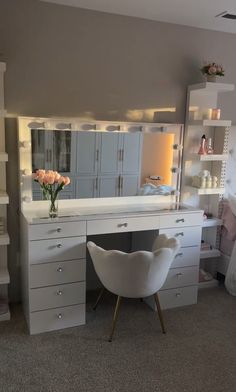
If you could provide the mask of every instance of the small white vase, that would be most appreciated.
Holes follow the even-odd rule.
[[[206,75],[207,79],[207,82],[216,82],[216,75]]]

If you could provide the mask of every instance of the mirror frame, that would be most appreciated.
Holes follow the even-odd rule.
[[[27,209],[27,205],[37,202],[32,200],[32,162],[31,139],[31,129],[48,130],[76,131],[101,132],[143,132],[141,133],[157,132],[169,134],[174,134],[173,155],[172,179],[172,183],[176,185],[173,202],[179,202],[180,196],[181,176],[184,128],[183,124],[159,123],[129,122],[107,121],[101,121],[78,118],[55,118],[33,117],[18,117],[18,138],[19,160],[19,179],[20,201],[21,210]],[[112,199],[119,199],[122,197],[115,197]],[[151,196],[143,196],[148,199]],[[81,199],[71,199],[74,200],[83,200]],[[138,196],[130,196],[135,198]]]

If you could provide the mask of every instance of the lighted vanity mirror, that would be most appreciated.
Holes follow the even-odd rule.
[[[21,194],[23,198],[31,200],[42,200],[43,196],[39,184],[32,180],[31,174],[39,169],[52,170],[58,171],[61,175],[70,177],[71,183],[60,194],[60,199],[72,199],[147,195],[169,195],[174,193],[178,194],[180,182],[180,177],[182,146],[182,126],[175,124],[149,124],[96,122],[89,124],[78,119],[73,119],[62,121],[51,119],[39,119],[19,118],[19,138],[21,181]]]

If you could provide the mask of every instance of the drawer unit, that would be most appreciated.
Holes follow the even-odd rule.
[[[43,224],[33,225],[29,225],[29,240],[35,240],[46,239],[66,237],[74,237],[86,235],[86,221],[80,221],[76,222],[48,223]]]
[[[162,309],[174,308],[177,307],[189,305],[198,303],[197,302],[198,286],[197,285],[193,286],[183,287],[180,288],[165,290],[159,292],[159,296],[160,302]]]
[[[183,267],[194,266],[199,266],[200,258],[200,246],[194,246],[196,247],[191,247],[181,248],[177,254],[171,266],[171,268]]]
[[[40,264],[36,264],[30,265],[30,288],[34,288],[68,283],[80,281],[85,281],[86,275],[86,260],[80,259],[82,260],[78,260],[59,262],[55,262]]]
[[[178,228],[174,228],[159,230],[159,234],[165,234],[170,237],[175,237],[179,240],[182,247],[198,246],[201,242],[201,236],[202,228],[197,226],[195,227],[190,227],[186,228],[184,227]]]
[[[78,282],[64,285],[60,285],[47,287],[31,289],[30,292],[30,310],[31,312],[49,309],[52,308],[61,307],[78,304],[85,303],[85,282]]]
[[[87,221],[87,235],[91,235],[121,232],[141,231],[150,230],[154,230],[159,228],[159,216],[150,216],[146,217],[122,218],[98,220]]]
[[[79,304],[81,305],[76,305],[59,308],[40,311],[34,312],[30,314],[30,333],[33,334],[56,330],[64,328],[72,327],[80,325],[85,324],[85,304]]]
[[[45,263],[43,262],[57,261],[70,260],[82,258],[86,258],[86,237],[72,237],[68,238],[62,238],[45,240],[35,241],[29,241],[29,256],[30,264]]]
[[[180,214],[164,215],[160,216],[160,228],[183,227],[190,226],[201,226],[202,228],[203,222],[203,213],[197,213]]]
[[[169,289],[193,285],[197,285],[198,284],[199,272],[199,267],[185,267],[183,268],[178,268],[170,269],[166,280],[161,290]]]

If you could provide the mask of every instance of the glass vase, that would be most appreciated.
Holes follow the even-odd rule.
[[[58,217],[58,198],[57,198],[54,200],[50,199],[49,202],[49,216],[50,218],[54,218]]]
[[[208,82],[216,82],[216,75],[206,75],[207,81]]]

